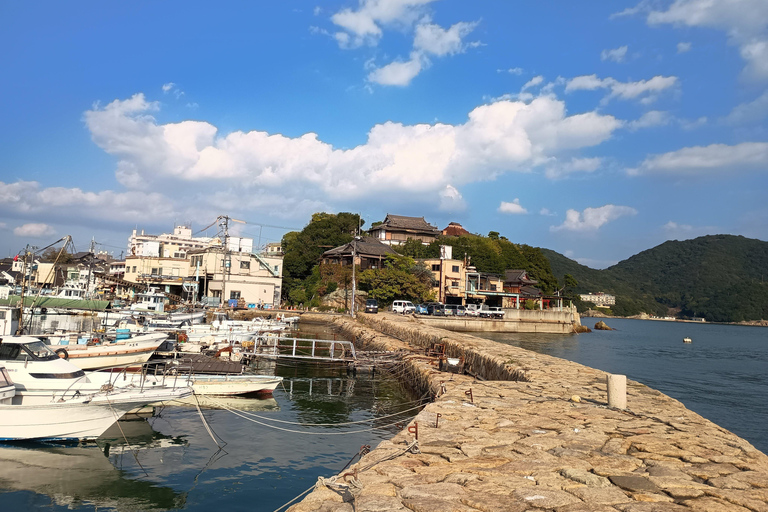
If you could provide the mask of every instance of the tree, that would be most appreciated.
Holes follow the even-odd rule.
[[[416,262],[410,257],[399,255],[389,255],[383,269],[369,269],[361,272],[359,282],[362,290],[367,291],[370,297],[375,298],[383,304],[388,304],[397,299],[408,300],[419,303],[433,300],[434,296],[432,291],[433,279],[431,271],[424,265]]]

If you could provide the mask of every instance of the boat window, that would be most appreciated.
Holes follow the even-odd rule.
[[[0,368],[0,387],[3,387],[8,386],[13,384],[5,368]]]
[[[46,344],[41,341],[34,341],[36,342],[26,343],[23,346],[24,350],[34,357],[33,358],[41,360],[46,360],[55,359],[60,357],[52,351]]]
[[[22,353],[20,345],[16,344],[4,343],[0,345],[0,360],[16,360],[20,353]]]

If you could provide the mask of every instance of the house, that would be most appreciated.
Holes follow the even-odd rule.
[[[460,223],[450,222],[448,226],[441,232],[443,236],[459,236],[471,234],[467,230],[462,227]]]
[[[503,279],[495,274],[479,272],[464,260],[452,259],[452,246],[441,246],[441,259],[425,259],[421,260],[432,272],[437,285],[434,289],[437,301],[447,304],[457,304],[484,303],[493,307],[501,307],[503,294]]]
[[[610,306],[615,305],[615,296],[603,292],[599,292],[595,294],[591,293],[587,294],[580,294],[580,299],[585,302],[590,302],[594,303],[598,307],[609,308]]]
[[[397,254],[395,250],[388,245],[373,237],[357,237],[350,242],[324,252],[322,256],[322,263],[328,264],[351,265],[354,258],[354,263],[363,270],[370,269],[378,269],[382,268],[387,256]]]
[[[428,245],[435,240],[441,232],[436,227],[428,224],[423,217],[411,217],[387,214],[385,220],[381,223],[373,227],[369,230],[370,236],[377,239],[384,244],[393,245],[401,245],[410,239],[419,240],[423,245]]]

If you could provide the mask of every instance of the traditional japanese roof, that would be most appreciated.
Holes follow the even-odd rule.
[[[328,258],[346,256],[351,256],[353,251],[354,244],[354,251],[358,256],[367,257],[385,257],[390,254],[397,254],[395,250],[390,246],[381,242],[377,239],[373,237],[362,237],[358,240],[354,240],[344,245],[329,250],[323,253],[323,258]]]
[[[427,223],[424,217],[411,217],[387,214],[385,220],[379,225],[370,230],[373,231],[384,229],[399,231],[419,232],[423,232],[435,235],[436,237],[439,233],[437,227]]]
[[[535,287],[531,286],[522,286],[521,289],[521,296],[526,297],[540,297],[543,295],[542,291]]]
[[[528,278],[526,270],[515,269],[505,270],[505,283],[519,284],[524,285],[533,285],[538,284],[538,281]]]
[[[450,222],[446,228],[441,231],[444,236],[455,236],[466,235],[470,233],[460,225],[462,224],[453,222]]]

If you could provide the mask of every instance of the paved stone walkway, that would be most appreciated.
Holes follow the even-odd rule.
[[[768,511],[768,458],[748,442],[685,408],[681,403],[639,383],[627,380],[627,410],[608,409],[605,372],[499,343],[419,325],[415,318],[384,314],[363,316],[357,324],[343,318],[336,323],[369,349],[412,351],[402,359],[412,378],[441,396],[428,406],[399,434],[375,448],[335,481],[317,488],[289,510],[293,512],[328,511],[356,511],[471,512],[552,510],[557,512]],[[449,357],[463,357],[468,368],[476,375],[505,376],[506,380],[478,380],[473,377],[438,371],[436,360],[422,355],[434,343],[444,344]],[[416,441],[414,425],[418,424],[417,450],[405,451]]]

